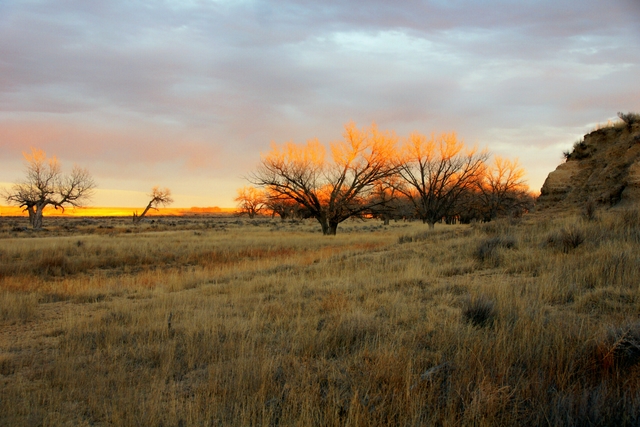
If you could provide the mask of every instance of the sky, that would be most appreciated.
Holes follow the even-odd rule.
[[[455,131],[460,139],[503,157],[518,158],[533,190],[538,192],[548,174],[562,162],[562,153],[587,132],[616,118],[616,112],[640,111],[640,0],[445,0],[422,1],[358,0],[294,1],[228,0],[103,1],[83,0],[0,0],[0,186],[7,186],[25,176],[22,153],[35,146],[58,158],[65,172],[76,164],[88,169],[98,185],[91,206],[145,206],[152,186],[170,187],[177,207],[233,206],[236,192],[273,142],[304,142],[315,137],[326,143],[341,139],[345,124],[351,121],[364,128],[375,122],[379,128],[407,137],[412,131],[427,134]]]

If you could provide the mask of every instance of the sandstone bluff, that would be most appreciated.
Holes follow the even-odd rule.
[[[618,113],[622,121],[585,135],[583,140],[576,142],[571,152],[565,152],[566,162],[558,166],[556,170],[550,173],[544,183],[538,202],[538,209],[582,207],[589,203],[594,203],[602,207],[625,206],[640,201],[640,114],[633,113],[625,114]]]

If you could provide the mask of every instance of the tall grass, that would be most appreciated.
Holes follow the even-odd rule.
[[[637,350],[639,239],[637,212],[601,214],[596,222],[577,217],[529,218],[519,222],[500,221],[476,226],[441,226],[430,232],[417,223],[396,223],[384,228],[373,222],[348,222],[344,233],[331,238],[322,237],[306,225],[263,222],[226,225],[224,233],[193,223],[193,229],[100,235],[81,233],[45,238],[6,237],[0,241],[1,296],[0,361],[0,424],[23,425],[341,425],[636,425],[640,420],[640,365]],[[583,241],[568,250],[549,244],[549,236],[569,229],[583,236]]]

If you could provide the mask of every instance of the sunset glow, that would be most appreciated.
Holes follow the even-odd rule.
[[[93,217],[116,216],[132,216],[135,211],[141,212],[141,208],[113,207],[87,207],[72,209],[65,209],[64,212],[49,207],[44,210],[46,216],[57,217],[77,217],[82,216]],[[160,208],[157,210],[150,210],[146,216],[177,216],[200,215],[223,214],[233,214],[236,208],[204,207],[193,207],[191,208]],[[0,206],[0,217],[21,216],[28,216],[21,208],[13,206]]]

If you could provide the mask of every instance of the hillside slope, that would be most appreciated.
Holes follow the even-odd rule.
[[[640,114],[626,114],[627,121],[622,121],[611,126],[591,132],[575,144],[572,153],[565,153],[566,161],[549,174],[541,190],[541,194],[538,200],[538,210],[554,207],[569,208],[579,208],[590,202],[603,206],[626,205],[640,200]]]

